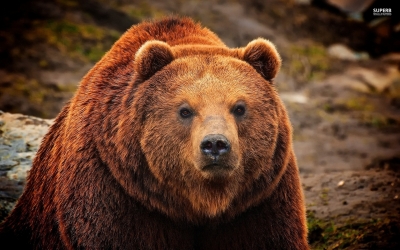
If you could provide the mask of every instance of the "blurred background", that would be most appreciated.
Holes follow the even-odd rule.
[[[300,170],[306,198],[310,231],[310,242],[314,249],[400,249],[400,31],[400,9],[394,6],[394,0],[210,0],[205,1],[195,0],[85,0],[13,0],[0,8],[0,111],[18,113],[44,118],[54,118],[63,106],[73,95],[81,79],[128,28],[139,22],[172,14],[191,17],[213,31],[230,47],[239,47],[258,37],[264,37],[275,43],[283,59],[282,68],[274,83],[288,110],[294,129],[294,147]],[[5,131],[0,122],[0,135]]]
[[[178,0],[163,1],[159,0],[89,0],[85,1],[71,0],[12,0],[0,9],[0,110],[28,114],[48,118],[55,117],[65,102],[70,98],[82,76],[93,66],[121,35],[125,31],[132,25],[144,20],[174,14],[190,16],[218,34],[227,45],[234,47],[246,45],[250,40],[262,36],[276,43],[284,61],[283,68],[278,87],[287,90],[294,91],[311,81],[321,79],[329,73],[341,71],[343,64],[350,64],[354,61],[379,58],[383,56],[400,50],[400,13],[394,13],[390,16],[373,16],[372,9],[377,6],[394,9],[390,1],[358,0],[256,0],[243,1],[229,0],[188,1]]]

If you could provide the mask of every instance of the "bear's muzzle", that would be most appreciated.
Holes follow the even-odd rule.
[[[236,168],[229,163],[229,159],[231,150],[231,144],[225,136],[221,134],[209,134],[204,137],[200,144],[200,149],[202,156],[204,164],[200,170],[214,177],[222,177],[227,176]]]

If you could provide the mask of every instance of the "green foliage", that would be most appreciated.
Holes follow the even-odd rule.
[[[121,35],[114,31],[109,31],[92,25],[75,23],[65,20],[59,21],[48,21],[46,25],[43,28],[43,34],[45,34],[47,42],[57,48],[64,53],[73,57],[79,57],[87,60],[91,62],[95,62],[99,60],[111,46],[112,43]]]
[[[328,205],[328,201],[329,199],[328,195],[329,189],[325,188],[323,188],[321,193],[320,196],[321,199],[323,203],[323,205]]]
[[[118,7],[119,9],[135,19],[143,20],[153,18],[158,18],[164,16],[165,14],[164,12],[158,9],[146,1],[135,1],[135,3],[122,5]]]
[[[25,40],[30,41],[33,43],[40,42],[47,44],[55,48],[65,56],[81,60],[85,62],[97,62],[110,48],[120,35],[118,32],[102,28],[89,24],[82,24],[64,19],[60,20],[36,21],[33,26],[33,29],[25,33],[24,36]],[[44,68],[48,63],[44,60],[40,60],[39,65]]]
[[[374,107],[368,99],[364,96],[360,96],[360,97],[348,99],[345,103],[344,106],[349,110],[359,111],[363,111],[370,112],[374,110]]]
[[[54,85],[49,86],[44,84],[40,82],[36,79],[28,78],[22,75],[10,75],[6,83],[1,86],[0,97],[4,96],[8,96],[9,98],[17,100],[17,104],[19,101],[26,100],[23,102],[29,103],[29,106],[34,109],[41,113],[36,113],[35,115],[48,118],[54,118],[54,115],[46,112],[50,110],[54,103],[49,102],[49,99],[62,99],[65,95],[72,96],[77,87],[76,84]],[[18,113],[20,111],[18,106],[14,106],[8,111]]]
[[[315,215],[312,211],[307,211],[307,222],[309,233],[309,242],[312,249],[336,250],[337,249],[349,249],[350,246],[355,245],[359,246],[368,241],[372,237],[377,237],[376,232],[383,229],[390,228],[393,222],[388,219],[384,220],[354,221],[349,221],[346,223],[341,225],[337,225],[332,221],[325,221],[318,218]]]
[[[386,128],[393,125],[399,124],[400,122],[399,120],[392,117],[390,117],[386,114],[376,111],[379,109],[365,96],[359,96],[348,99],[340,104],[338,106],[343,106],[346,111],[354,111],[354,115],[359,119],[362,124],[380,129]]]
[[[286,54],[289,58],[283,65],[283,70],[286,71],[289,75],[302,82],[307,82],[315,80],[320,80],[325,76],[326,72],[329,68],[329,64],[330,62],[325,49],[322,45],[316,44],[311,44],[302,46],[296,45],[291,46]]]
[[[370,114],[364,114],[362,117],[362,123],[368,126],[374,127],[380,129],[389,128],[389,127],[398,125],[400,122],[400,120],[390,117],[384,115],[379,113],[372,113]]]

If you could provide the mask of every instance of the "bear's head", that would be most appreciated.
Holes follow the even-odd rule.
[[[286,117],[285,111],[272,83],[280,67],[281,61],[276,49],[268,40],[256,39],[243,48],[232,49],[201,45],[171,46],[161,41],[148,41],[137,51],[134,62],[134,79],[124,98],[125,108],[118,123],[118,142],[121,161],[116,167],[110,167],[113,174],[130,195],[138,199],[148,208],[159,210],[172,217],[189,219],[193,221],[197,218],[214,217],[229,211],[233,214],[254,205],[267,195],[278,181],[286,163],[290,130]]]

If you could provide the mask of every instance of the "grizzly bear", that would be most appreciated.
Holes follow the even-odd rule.
[[[66,104],[43,140],[30,172],[24,192],[13,211],[1,226],[1,246],[11,245],[13,249],[278,249],[308,249],[304,202],[294,153],[292,148],[291,127],[286,111],[275,89],[273,81],[281,65],[281,59],[273,44],[261,38],[251,41],[246,47],[230,49],[212,32],[188,18],[169,17],[161,20],[141,23],[129,29],[83,79],[74,97]]]

